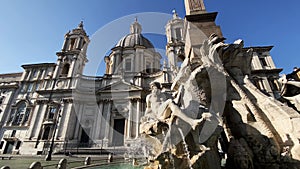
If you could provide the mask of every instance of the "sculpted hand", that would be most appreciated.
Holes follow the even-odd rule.
[[[203,113],[202,115],[202,119],[207,121],[211,121],[211,117],[212,117],[211,113]]]

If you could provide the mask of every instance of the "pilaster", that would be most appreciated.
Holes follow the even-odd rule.
[[[110,123],[111,119],[110,121],[111,115],[111,104],[113,103],[109,102],[108,103],[108,109],[106,110],[108,110],[106,118],[105,129],[105,139],[108,139],[109,138],[110,128]]]
[[[101,139],[100,132],[101,134],[101,128],[103,116],[102,117],[103,107],[103,102],[100,102],[99,105],[96,121],[95,126],[95,138],[96,140]]]

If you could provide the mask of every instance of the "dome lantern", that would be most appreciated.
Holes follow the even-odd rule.
[[[135,22],[131,24],[130,31],[131,34],[141,34],[142,30],[142,28],[140,24],[138,23],[137,18],[136,16],[135,21]]]

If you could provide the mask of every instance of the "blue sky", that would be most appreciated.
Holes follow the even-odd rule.
[[[126,17],[133,20],[136,13],[149,12],[157,12],[170,14],[174,8],[182,18],[185,14],[183,0],[87,0],[83,1],[77,0],[4,0],[0,0],[0,20],[1,24],[0,29],[0,73],[22,72],[21,64],[56,62],[56,57],[55,53],[61,49],[64,35],[67,31],[76,27],[81,20],[84,20],[85,29],[91,38],[96,32],[117,19]],[[300,66],[300,58],[298,54],[300,34],[299,35],[300,25],[299,21],[300,17],[300,1],[295,0],[287,2],[276,0],[251,0],[246,1],[236,0],[228,0],[224,1],[216,0],[206,0],[205,3],[207,11],[214,12],[219,12],[216,23],[220,25],[227,43],[231,43],[235,40],[240,38],[245,41],[245,46],[266,46],[273,45],[274,47],[271,53],[277,67],[284,68],[283,74],[291,71],[294,66]],[[124,31],[124,35],[129,32],[129,27],[119,27],[120,31]],[[99,56],[87,56],[90,57],[99,57],[99,60],[103,61],[103,55],[100,51]],[[142,19],[140,21],[146,29]],[[103,50],[108,51],[109,47]]]

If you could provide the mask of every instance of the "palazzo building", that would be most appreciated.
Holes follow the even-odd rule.
[[[173,80],[185,56],[185,35],[188,29],[184,22],[191,21],[202,27],[202,31],[208,37],[213,33],[223,37],[220,26],[216,25],[215,21],[217,12],[210,13],[206,11],[202,0],[195,1],[185,0],[186,10],[186,16],[182,20],[175,11],[166,26],[166,35],[167,39],[166,50],[167,61],[163,61],[161,56],[155,49],[151,41],[143,36],[142,27],[136,19],[131,25],[129,34],[124,36],[111,50],[110,54],[105,57],[106,68],[102,77],[86,76],[82,73],[88,60],[86,53],[90,41],[82,22],[73,30],[65,34],[62,49],[56,53],[58,59],[53,63],[46,63],[22,65],[24,72],[7,74],[0,74],[0,154],[41,154],[46,152],[52,139],[54,139],[54,153],[62,152],[67,148],[74,147],[96,149],[125,149],[139,143],[139,124],[145,110],[145,99],[149,92],[149,83],[156,81],[161,83],[164,91],[169,91]],[[249,74],[254,84],[268,96],[278,98],[280,86],[277,81],[281,69],[276,68],[270,54],[271,46],[253,46],[252,70]],[[231,64],[232,68],[237,64],[243,64],[243,60]],[[243,48],[245,52],[250,48]],[[195,6],[196,2],[201,3]]]

